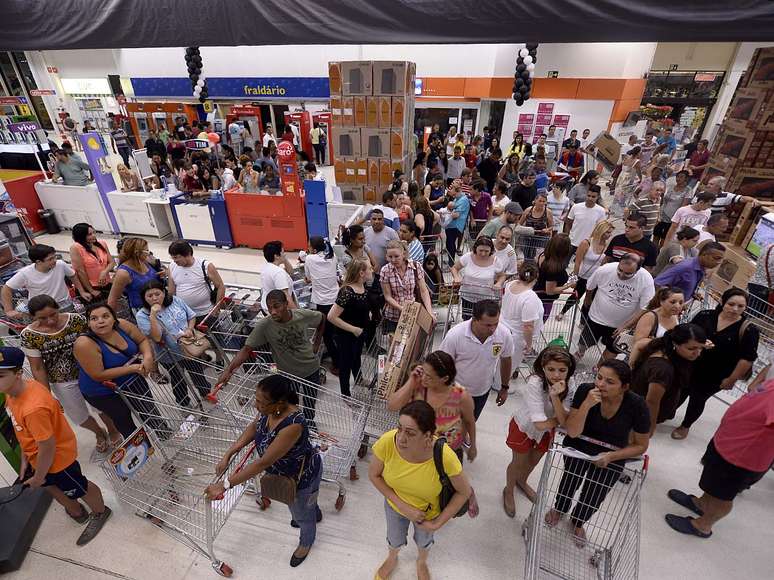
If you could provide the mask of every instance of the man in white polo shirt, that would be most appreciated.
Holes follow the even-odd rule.
[[[495,300],[483,300],[476,303],[473,308],[473,318],[455,326],[447,333],[439,348],[453,357],[457,370],[457,382],[467,388],[474,400],[474,417],[478,419],[488,399],[490,389],[495,383],[495,376],[499,360],[500,387],[497,397],[497,405],[501,406],[507,400],[511,369],[511,355],[514,348],[510,330],[503,324],[499,324],[500,306]]]

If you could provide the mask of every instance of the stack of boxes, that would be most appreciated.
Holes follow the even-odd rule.
[[[343,202],[381,202],[381,194],[391,186],[393,173],[397,169],[407,173],[414,161],[413,141],[414,95],[416,68],[415,63],[380,61],[329,62],[329,76],[331,99],[333,149],[336,184],[341,188]]]

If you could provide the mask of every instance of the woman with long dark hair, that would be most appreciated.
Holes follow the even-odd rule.
[[[124,239],[119,256],[119,264],[107,301],[113,310],[117,309],[118,300],[125,294],[132,310],[137,312],[143,305],[141,291],[147,282],[158,279],[159,272],[149,265],[148,259],[151,255],[147,241],[141,238],[133,237]]]
[[[116,266],[115,260],[111,255],[106,242],[98,240],[94,228],[86,223],[78,223],[73,226],[72,233],[72,238],[74,242],[70,247],[70,258],[74,269],[85,290],[95,298],[107,299],[110,292],[112,274]]]
[[[748,301],[748,293],[738,288],[730,288],[723,293],[720,304],[713,310],[704,310],[696,314],[691,322],[701,327],[707,335],[707,347],[697,361],[688,392],[683,393],[680,405],[689,396],[688,404],[682,424],[672,432],[672,438],[680,440],[687,437],[691,426],[703,413],[707,400],[721,390],[730,390],[738,380],[745,379],[751,371],[753,364],[757,357],[759,330],[744,314]]]
[[[657,289],[655,296],[648,305],[647,309],[642,315],[635,326],[634,335],[630,349],[629,364],[634,366],[638,359],[642,350],[654,339],[660,338],[679,324],[679,318],[682,312],[685,301],[683,291],[676,287],[662,287]]]
[[[327,316],[336,300],[339,291],[338,274],[338,261],[329,243],[323,238],[319,236],[312,236],[309,240],[309,253],[304,262],[305,281],[311,284],[312,293],[311,298],[317,310]],[[330,325],[325,325],[323,337],[327,353],[331,358],[331,371],[334,375],[338,374],[338,364],[339,360],[338,351],[334,338],[334,328]]]
[[[645,398],[649,409],[651,422],[650,435],[654,433],[657,424],[672,419],[680,403],[680,391],[689,384],[693,363],[701,354],[706,345],[706,334],[702,328],[694,324],[687,323],[677,325],[660,337],[651,341],[643,348],[633,369],[631,391]]]
[[[544,313],[543,317],[544,323],[549,317],[555,300],[566,290],[575,287],[576,281],[569,281],[569,277],[566,271],[571,252],[570,237],[566,234],[558,234],[552,237],[545,249],[544,253],[539,256],[537,262],[539,269],[539,277],[534,289],[543,301]]]

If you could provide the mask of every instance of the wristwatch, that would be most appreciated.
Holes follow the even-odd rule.
[[[231,484],[228,478],[226,476],[223,481],[224,490],[227,490],[231,488]]]

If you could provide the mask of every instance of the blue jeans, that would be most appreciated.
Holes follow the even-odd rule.
[[[387,528],[387,540],[388,544],[391,549],[399,549],[407,544],[407,537],[409,525],[411,521],[393,509],[385,498],[384,502]],[[433,533],[427,532],[419,528],[414,523],[414,540],[418,548],[428,550],[434,542]]]
[[[300,528],[300,538],[299,545],[303,547],[312,547],[316,537],[317,513],[319,509],[317,501],[322,474],[322,459],[318,454],[317,457],[319,462],[317,472],[310,483],[306,487],[297,489],[295,500],[289,507],[292,517],[298,524]]]

